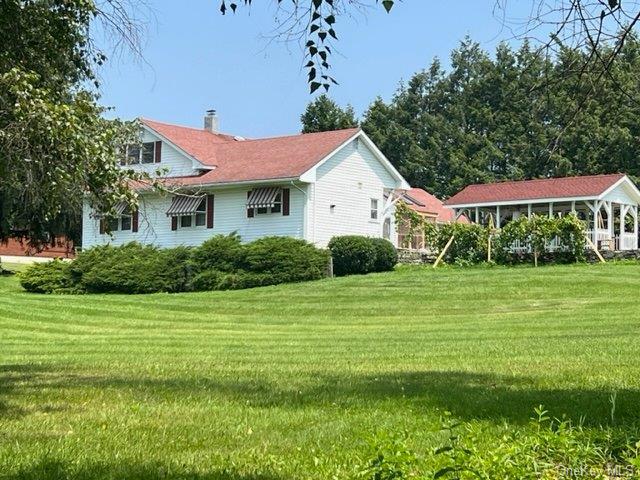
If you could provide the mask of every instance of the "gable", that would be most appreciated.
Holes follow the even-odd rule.
[[[328,155],[300,177],[302,181],[311,182],[317,181],[342,162],[348,161],[354,164],[360,162],[360,174],[366,176],[365,172],[372,172],[386,188],[395,189],[408,189],[410,186],[382,153],[377,148],[364,132],[359,131],[357,135]]]
[[[319,165],[316,171],[316,181],[320,181],[332,172],[350,176],[356,181],[363,183],[380,183],[387,188],[397,188],[398,181],[391,174],[379,161],[369,147],[362,142],[353,140],[336,152],[326,161]]]
[[[144,129],[141,139],[143,143],[161,141],[160,162],[149,164],[137,164],[131,165],[128,167],[138,171],[144,171],[153,174],[159,169],[167,169],[163,176],[172,177],[190,175],[195,175],[198,171],[195,167],[199,167],[199,165],[194,165],[194,161],[166,140],[152,131]]]

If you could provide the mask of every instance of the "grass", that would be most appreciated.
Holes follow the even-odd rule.
[[[366,440],[382,432],[407,432],[409,445],[429,462],[429,451],[443,441],[438,430],[445,412],[482,430],[488,444],[509,429],[527,429],[535,407],[542,403],[553,415],[585,420],[586,428],[612,424],[621,429],[640,425],[640,318],[637,300],[640,283],[640,266],[635,263],[534,268],[454,269],[402,268],[396,272],[242,291],[144,296],[99,295],[85,296],[41,296],[23,293],[14,277],[0,277],[0,479],[169,478],[255,480],[345,477],[367,449]],[[611,418],[610,394],[617,391],[615,417]]]

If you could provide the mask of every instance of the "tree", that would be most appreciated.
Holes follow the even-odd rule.
[[[349,104],[344,110],[324,93],[308,104],[305,112],[301,115],[302,133],[310,133],[342,129],[358,127],[358,125],[353,108]]]
[[[121,146],[138,140],[136,125],[103,119],[104,108],[98,105],[97,93],[88,89],[87,84],[93,81],[97,85],[94,67],[106,60],[105,55],[94,46],[89,35],[90,23],[106,13],[89,0],[51,0],[46,2],[31,0],[7,0],[0,3],[0,86],[0,241],[12,236],[27,238],[32,246],[40,246],[58,233],[77,232],[83,197],[101,211],[110,212],[120,200],[135,205],[135,194],[127,185],[132,180],[145,180],[144,176],[117,167]]]
[[[590,72],[587,78],[575,66],[581,64],[588,52],[565,49],[556,56],[543,56],[526,41],[517,51],[506,45],[498,45],[493,57],[467,38],[451,53],[451,69],[445,73],[436,59],[427,70],[415,74],[406,84],[402,84],[389,104],[376,99],[364,115],[362,127],[412,185],[426,188],[441,197],[450,196],[469,184],[503,180],[617,172],[622,171],[640,179],[640,165],[634,159],[640,149],[640,80],[636,74],[640,69],[640,41],[631,34],[612,70],[613,77],[601,78],[597,95],[584,100],[585,96],[599,76],[599,72]],[[607,47],[602,47],[601,55],[607,55]]]

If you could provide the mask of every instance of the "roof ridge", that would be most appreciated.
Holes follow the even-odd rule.
[[[242,137],[244,142],[279,139],[284,138],[290,138],[324,134],[351,131],[361,131],[362,127],[352,127],[350,128],[346,128],[324,131],[319,132],[299,133],[279,135],[257,138],[248,138]],[[241,136],[232,134],[220,132],[215,133],[207,130],[195,127],[179,125],[174,123],[170,123],[151,119],[143,117],[139,117],[139,120],[162,124],[167,126],[193,130],[199,132],[210,133],[208,134],[226,136],[235,138]]]
[[[318,135],[341,132],[352,131],[354,132],[363,130],[359,127],[351,127],[353,128],[348,128],[317,132],[301,133],[279,135],[268,137],[252,138],[243,140],[243,143],[250,142],[282,139],[289,138],[293,138]]]
[[[208,134],[220,136],[230,137],[234,138],[239,136],[230,133],[218,132],[212,132],[203,128],[199,128],[195,127],[182,125],[155,120],[143,117],[138,117],[143,123],[146,121],[159,124],[166,126],[185,129]]]

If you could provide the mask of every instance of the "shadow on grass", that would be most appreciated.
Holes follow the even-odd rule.
[[[543,405],[554,417],[565,416],[574,421],[584,420],[586,426],[611,425],[611,391],[585,388],[545,388],[538,385],[536,378],[456,371],[411,371],[372,375],[347,374],[343,376],[313,375],[287,382],[281,380],[270,382],[262,378],[243,377],[233,380],[212,377],[178,378],[121,377],[111,376],[84,376],[79,374],[50,371],[19,365],[13,371],[11,365],[0,366],[0,402],[11,400],[19,391],[33,395],[42,387],[61,389],[94,388],[124,392],[131,396],[152,394],[154,398],[171,402],[184,395],[199,396],[261,408],[304,408],[308,406],[359,409],[375,408],[397,412],[407,408],[425,412],[430,409],[447,410],[461,420],[479,419],[520,424],[529,422],[536,406]],[[623,389],[616,392],[614,426],[640,426],[640,389]]]
[[[243,474],[233,470],[216,470],[202,473],[188,470],[182,467],[168,466],[157,464],[135,464],[125,463],[109,464],[105,463],[89,464],[82,462],[80,466],[56,460],[45,460],[31,466],[23,468],[14,473],[1,477],[10,480],[59,480],[63,479],[84,480],[118,479],[135,480],[147,480],[151,479],[166,480],[277,480],[281,477],[269,474]]]

